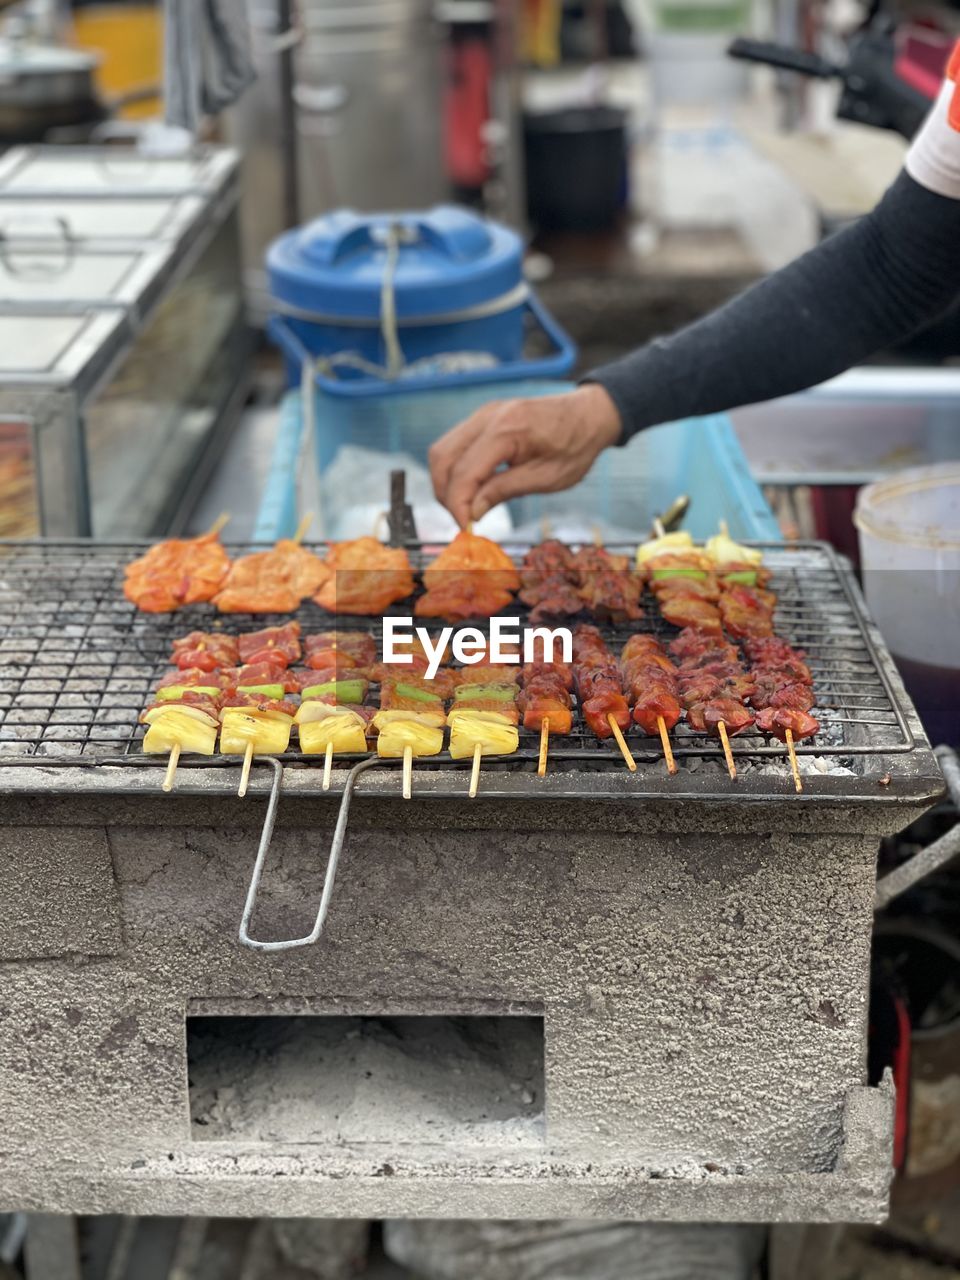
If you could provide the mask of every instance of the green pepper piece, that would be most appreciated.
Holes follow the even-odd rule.
[[[426,703],[435,703],[441,701],[438,695],[428,691],[422,690],[414,686],[399,683],[395,685],[395,692],[401,697],[410,699]]]
[[[455,693],[455,701],[460,702],[484,699],[489,699],[504,702],[510,702],[514,701],[516,691],[514,686],[499,684],[472,684],[458,687]]]
[[[706,581],[707,577],[707,572],[696,568],[661,568],[653,570],[653,576],[654,580],[665,580],[673,578],[687,578]]]
[[[736,584],[755,587],[757,583],[757,574],[755,570],[738,570],[727,573],[721,572],[722,581],[725,583]]]
[[[282,684],[278,683],[268,683],[266,684],[258,684],[238,686],[238,692],[244,694],[250,694],[261,695],[268,698],[276,700],[282,700],[285,692]]]
[[[362,702],[364,694],[363,681],[357,678],[356,680],[330,681],[304,688],[301,692],[302,699],[333,697],[338,704],[357,704]]]
[[[217,698],[222,691],[218,687],[196,686],[168,686],[157,690],[156,697],[159,702],[181,700],[186,692]]]

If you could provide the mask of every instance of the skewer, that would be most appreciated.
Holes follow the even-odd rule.
[[[305,537],[313,521],[315,515],[309,511],[302,519],[292,540],[291,541],[296,544],[300,544]]]
[[[549,739],[549,717],[545,717],[542,721],[537,774],[541,777],[546,776]]]
[[[254,746],[252,741],[247,743],[242,765],[240,783],[238,791],[238,798],[244,798],[247,792],[250,772],[252,763]]]
[[[413,757],[412,746],[408,745],[404,747],[402,761],[402,795],[405,800],[410,800],[412,797],[412,767]]]
[[[799,770],[792,729],[787,728],[785,734],[786,742],[786,746],[788,753],[796,792],[799,793],[803,790],[802,782]]]
[[[657,722],[665,760],[668,773],[672,775],[677,772],[677,766],[673,754],[666,725],[662,715],[658,715]]]
[[[737,769],[734,761],[725,723],[721,720],[718,724],[718,730],[730,778],[735,781],[737,775]]]
[[[476,798],[479,785],[482,756],[482,745],[478,742],[474,749],[472,769],[468,794],[471,799]]]
[[[637,766],[629,747],[615,718],[612,712],[607,718],[613,735],[622,754],[628,769],[632,772],[636,772]]]
[[[177,769],[181,750],[180,743],[175,743],[172,747],[168,759],[168,763],[162,787],[163,792],[170,793],[173,789]]]
[[[214,537],[221,532],[224,527],[229,523],[231,516],[229,512],[223,512],[218,517],[208,531],[207,536]]]
[[[322,788],[325,792],[330,789],[331,781],[331,774],[333,758],[333,742],[331,741],[326,744],[325,757],[322,778]]]
[[[655,517],[653,521],[653,526],[656,537],[661,538],[665,537],[666,533],[665,527],[660,517]]]

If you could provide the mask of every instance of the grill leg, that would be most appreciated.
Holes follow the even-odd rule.
[[[30,1214],[28,1218],[27,1232],[25,1241],[26,1280],[82,1280],[78,1246],[76,1217],[68,1215]]]

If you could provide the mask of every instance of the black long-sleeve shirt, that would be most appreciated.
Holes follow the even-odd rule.
[[[603,385],[617,405],[623,424],[623,442],[648,426],[689,416],[717,412],[786,395],[822,382],[892,344],[903,340],[945,312],[960,296],[960,134],[944,133],[944,122],[931,120],[913,145],[907,166],[872,212],[699,321],[592,372],[585,380]]]

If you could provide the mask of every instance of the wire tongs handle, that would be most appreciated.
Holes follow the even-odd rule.
[[[308,935],[293,939],[269,941],[259,941],[250,935],[249,928],[256,906],[263,870],[272,840],[283,779],[283,767],[275,757],[257,755],[255,762],[268,764],[273,768],[274,776],[258,849],[242,915],[239,933],[240,943],[248,948],[265,952],[275,952],[311,945],[319,939],[323,930],[333,891],[338,863],[345,839],[350,803],[357,779],[363,771],[381,762],[376,756],[360,761],[349,771],[341,798],[337,821],[329,850],[320,904],[313,928]]]

